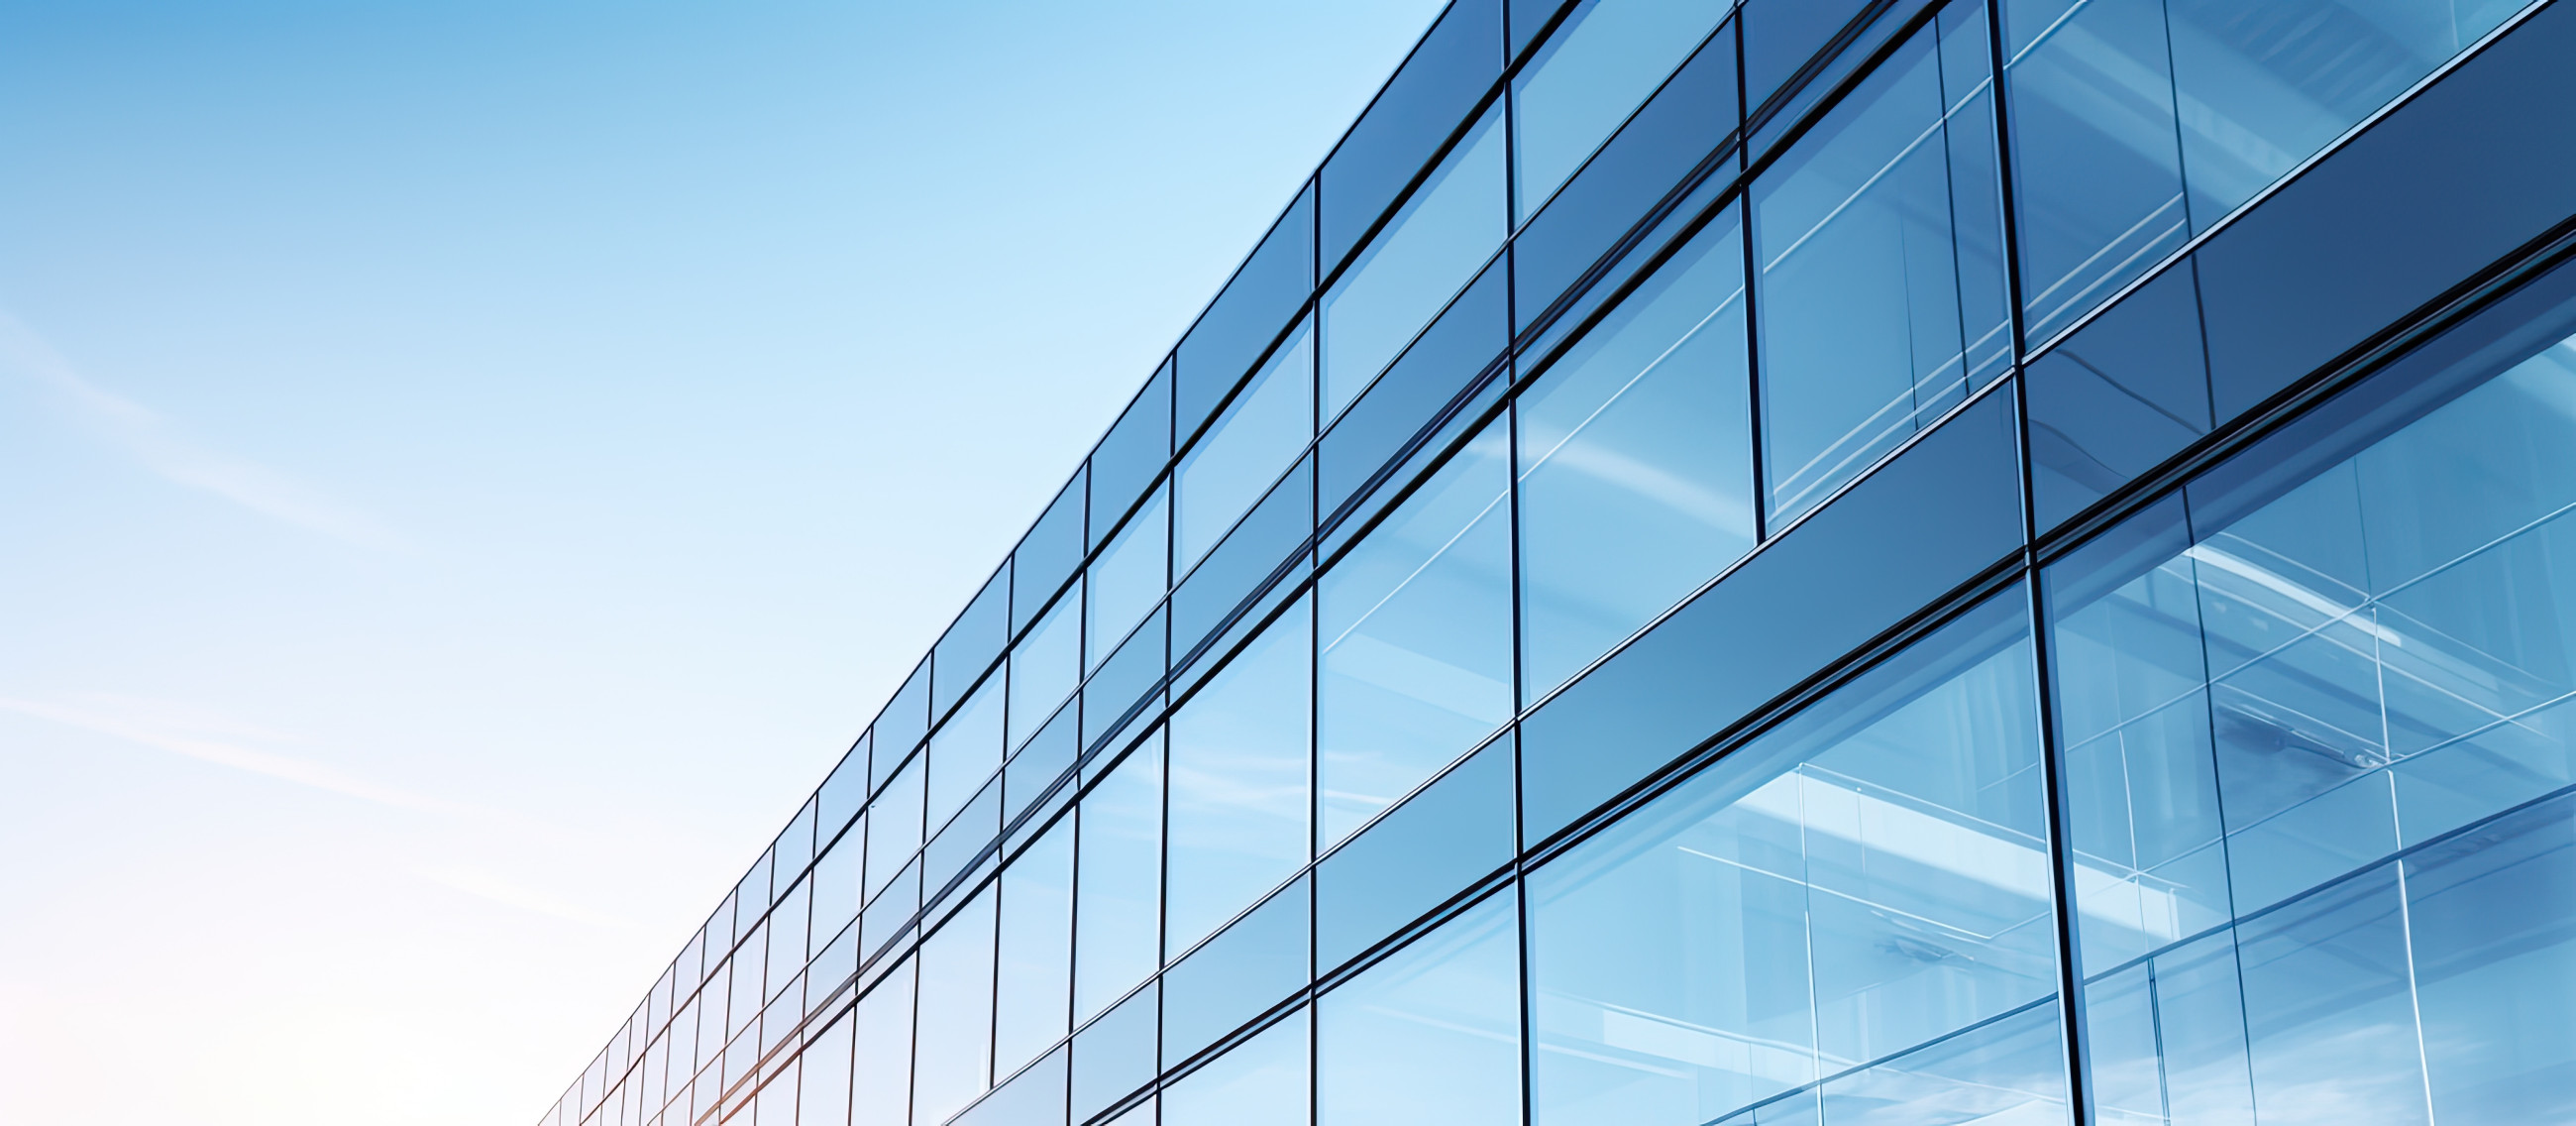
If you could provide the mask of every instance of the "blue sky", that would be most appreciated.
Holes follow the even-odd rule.
[[[0,1120],[96,1124],[533,1122],[962,604],[1436,11],[1430,0],[1030,3],[63,2],[0,0],[0,625]]]

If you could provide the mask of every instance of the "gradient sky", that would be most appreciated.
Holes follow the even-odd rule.
[[[1435,0],[1121,0],[1115,4],[274,0],[0,0],[0,1121],[78,1125],[534,1123],[939,633],[1435,13]]]

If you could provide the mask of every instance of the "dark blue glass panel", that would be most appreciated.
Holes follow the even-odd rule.
[[[1310,981],[1311,881],[1303,879],[1272,897],[1166,972],[1164,979],[1163,1057],[1173,1062],[1184,1060],[1303,988]]]
[[[993,576],[937,642],[933,650],[932,715],[945,716],[974,685],[1007,645],[1010,629],[1011,569],[1007,559],[1001,570]]]
[[[871,769],[872,787],[881,786],[907,759],[926,736],[929,728],[929,685],[932,664],[925,658],[894,696],[872,726],[872,743],[879,750],[874,756]]]
[[[2020,545],[2023,534],[2014,420],[2008,392],[1997,392],[1928,436],[1543,707],[1522,725],[1523,833],[1529,841],[1544,838],[1843,654],[1967,580]]]
[[[2198,252],[2216,415],[2231,419],[2576,211],[2576,82],[2568,82],[2565,60],[2576,53],[2576,8],[2555,6],[2537,15],[2238,220]]]
[[[1980,16],[1921,30],[1752,186],[1750,216],[1758,292],[1755,304],[1766,493],[1773,518],[1785,523],[2003,371],[2012,354],[2000,237],[2001,203],[1993,138],[1986,27]]]
[[[2206,363],[2192,263],[2185,259],[2032,364],[2026,373],[2034,498],[2038,525],[2043,532],[2175,453],[2207,431],[2211,424]]]
[[[1069,1048],[1060,1048],[988,1096],[956,1120],[957,1126],[1065,1126],[1067,1109]],[[812,1126],[811,1120],[800,1118],[798,1122]]]
[[[863,734],[818,791],[817,845],[827,845],[862,809],[868,795],[869,738]]]
[[[1869,5],[1869,0],[1747,0],[1742,11],[1745,62],[1744,93],[1749,103],[1758,108]]]
[[[1089,461],[1090,527],[1091,545],[1095,547],[1109,535],[1169,461],[1172,451],[1172,404],[1173,364],[1167,360],[1094,450]]]
[[[1571,0],[1506,0],[1506,12],[1512,55],[1517,58],[1531,46],[1559,9],[1567,7]]]
[[[1081,747],[1078,728],[1078,707],[1070,702],[1014,755],[1004,772],[1004,820],[1016,817],[1038,799],[1073,765]]]
[[[1558,189],[1707,40],[1734,5],[1726,0],[1652,0],[1647,3],[1585,0],[1512,80],[1515,219],[1524,220],[1548,202]],[[1729,34],[1720,41],[1729,74],[1723,100],[1733,104],[1733,36]],[[1718,92],[1711,88],[1703,100],[1707,109],[1716,109]]]
[[[1320,171],[1322,261],[1328,270],[1343,258],[1468,115],[1499,75],[1502,61],[1501,8],[1495,0],[1468,0],[1451,5],[1340,143]]]
[[[926,887],[935,890],[943,887],[998,835],[1001,825],[999,814],[1003,782],[996,777],[931,841],[924,853]]]
[[[1154,1078],[1157,1072],[1158,1006],[1158,983],[1151,983],[1078,1034],[1071,1045],[1071,1097],[1074,1120],[1088,1119]]]
[[[1046,606],[1047,601],[1080,566],[1088,548],[1084,524],[1088,469],[1078,469],[1072,479],[1022,539],[1012,558],[1012,633],[1022,631]]]
[[[1389,813],[1327,859],[1317,869],[1317,963],[1320,968],[1334,968],[1435,907],[1509,860],[1514,853],[1514,742],[1509,732]]]
[[[1177,432],[1185,436],[1195,431],[1294,319],[1313,286],[1314,189],[1311,181],[1180,343],[1177,352]]]
[[[1267,495],[1175,591],[1171,603],[1173,649],[1186,654],[1279,567],[1312,534],[1314,510],[1311,454]]]
[[[1517,315],[1521,328],[1527,328],[1687,174],[1720,145],[1736,125],[1735,53],[1730,29],[1724,29],[1699,50],[1520,233],[1513,247]]]
[[[1156,610],[1118,650],[1107,659],[1082,690],[1083,743],[1088,748],[1109,732],[1163,676],[1167,667],[1164,611]]]
[[[1508,344],[1506,260],[1498,259],[1481,274],[1340,418],[1320,444],[1319,493],[1321,509],[1329,513],[1355,492],[1466,387]]]

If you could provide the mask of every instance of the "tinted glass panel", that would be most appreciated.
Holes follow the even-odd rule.
[[[1310,184],[1237,272],[1177,348],[1179,432],[1193,432],[1296,315],[1313,286],[1313,190]]]
[[[1153,1079],[1157,1072],[1158,996],[1156,986],[1151,984],[1076,1036],[1072,1052],[1072,1106],[1076,1120],[1087,1118]]]
[[[1003,871],[1000,888],[995,1048],[996,1071],[1009,1071],[1068,1032],[1071,981],[1074,832],[1071,818],[1060,821]]]
[[[1086,470],[1077,469],[1073,479],[1049,506],[1013,553],[1012,628],[1016,634],[1046,605],[1047,599],[1079,568],[1087,549],[1084,521],[1087,486]]]
[[[1320,171],[1322,260],[1327,270],[1340,261],[1459,125],[1499,74],[1502,61],[1500,7],[1492,2],[1451,5],[1350,131]]]
[[[1100,668],[1084,688],[1084,743],[1088,747],[1109,734],[1116,723],[1150,693],[1167,669],[1165,617],[1159,610]]]
[[[1311,333],[1302,331],[1265,364],[1182,460],[1176,483],[1175,571],[1184,573],[1218,541],[1253,502],[1261,497],[1304,450],[1314,433],[1313,360]]]
[[[1105,538],[1167,463],[1172,451],[1171,415],[1172,369],[1167,361],[1096,448],[1088,464],[1091,501],[1090,535],[1094,547]]]
[[[1505,142],[1496,112],[1488,114],[1408,201],[1323,298],[1320,355],[1323,416],[1329,418],[1358,396],[1434,314],[1482,268],[1507,231]]]
[[[1079,812],[1075,1001],[1076,1021],[1088,1018],[1159,967],[1162,766],[1159,736],[1144,743],[1082,800]]]
[[[2177,452],[2210,429],[2211,421],[2198,296],[2191,262],[2186,260],[2129,296],[2035,362],[2027,371],[2034,501],[2040,528],[2044,531]]]
[[[1327,994],[1317,1006],[1318,1122],[1324,1126],[1478,1126],[1521,1121],[1520,1044],[1520,933],[1517,895],[1506,890]]]
[[[1838,34],[1856,16],[1869,6],[1866,0],[1748,0],[1743,6],[1745,73],[1745,97],[1750,105],[1759,107]]]
[[[1514,79],[1515,195],[1520,219],[1532,214],[1708,34],[1730,7],[1724,0],[1585,0]]]
[[[991,579],[953,623],[934,648],[933,714],[944,716],[975,683],[1006,646],[1009,630],[1010,574],[1008,564]]]
[[[1313,531],[1313,481],[1310,464],[1302,464],[1279,483],[1185,581],[1171,599],[1174,652],[1185,655],[1293,555],[1305,564],[1300,549]],[[1282,582],[1295,582],[1293,573]]]
[[[1512,712],[1508,452],[1501,427],[1489,427],[1320,580],[1317,631],[1322,838],[1327,845],[1392,803],[1509,718]]]
[[[1513,745],[1508,734],[1388,814],[1317,866],[1317,958],[1319,970],[1333,968],[1435,907],[1510,859],[1513,853]]]
[[[1173,715],[1169,725],[1169,762],[1166,950],[1184,950],[1297,870],[1309,858],[1310,808],[1311,625],[1303,603],[1270,626]]]
[[[1991,395],[1781,539],[1542,708],[1522,725],[1524,839],[1537,841],[1960,583],[2019,546],[2022,532],[2014,422],[2008,396]]]
[[[1089,666],[1096,667],[1127,637],[1132,627],[1160,600],[1168,588],[1169,504],[1160,490],[1153,501],[1136,515],[1089,569],[1087,581],[1088,606],[1086,636]]]
[[[1500,260],[1486,270],[1340,419],[1322,441],[1318,504],[1328,514],[1354,493],[1433,420],[1504,350],[1509,338],[1507,270]]]
[[[1521,399],[1517,413],[1522,565],[1523,676],[1525,697],[1544,694],[1751,548],[1756,532],[1741,233],[1731,216],[1705,230],[1558,362]]]
[[[927,825],[940,826],[979,791],[1001,764],[1004,747],[1004,679],[992,677],[943,725],[932,741],[929,754],[928,802]]]
[[[2010,352],[1986,53],[1981,50],[1940,50],[1943,36],[1983,44],[1987,34],[1982,15],[1922,31],[1756,183],[1751,198],[1759,285],[1767,500],[1775,519],[1792,518],[2005,368]]]
[[[2057,972],[2036,690],[2021,595],[1992,601],[1725,759],[1532,876],[1531,973],[1541,1047],[1532,1078],[1536,1122],[1700,1123],[2052,996]]]
[[[881,713],[872,728],[874,747],[880,748],[873,757],[872,773],[879,787],[910,756],[928,732],[930,663],[926,657]]]
[[[920,1001],[917,1013],[913,1121],[918,1126],[934,1126],[968,1104],[989,1086],[994,969],[993,894],[988,888],[924,943],[918,956]]]
[[[1163,1059],[1177,1064],[1306,986],[1310,978],[1311,906],[1308,883],[1300,882],[1265,902],[1170,969],[1164,977]]]
[[[1163,1126],[1308,1126],[1311,1074],[1308,1013],[1302,1011],[1260,1033],[1165,1090],[1161,1097]]]
[[[1016,748],[1041,726],[1078,683],[1082,669],[1081,637],[1082,595],[1078,586],[1054,607],[1012,652],[1009,670],[1008,744]]]
[[[922,812],[924,763],[916,756],[870,807],[869,823],[867,895],[873,897],[905,865],[922,842],[924,830]]]
[[[859,1002],[854,1015],[853,1126],[908,1126],[913,1049],[914,964],[908,959]]]
[[[1518,319],[1523,328],[1534,323],[1559,295],[1615,245],[1694,168],[1715,151],[1737,124],[1734,44],[1730,33],[1701,49],[1606,146],[1515,239],[1513,251]]]

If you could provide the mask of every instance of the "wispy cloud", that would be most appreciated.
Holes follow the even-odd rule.
[[[12,370],[58,393],[87,428],[170,482],[213,495],[267,517],[360,546],[382,549],[398,546],[398,537],[381,521],[284,474],[230,454],[208,448],[189,438],[168,418],[142,404],[111,391],[84,376],[67,358],[14,316],[0,310],[0,370]]]
[[[245,735],[256,735],[255,731],[176,712],[150,702],[103,697],[77,705],[0,697],[0,709],[238,770],[388,806],[441,813],[466,812],[457,806],[363,779],[327,765],[242,745]]]

